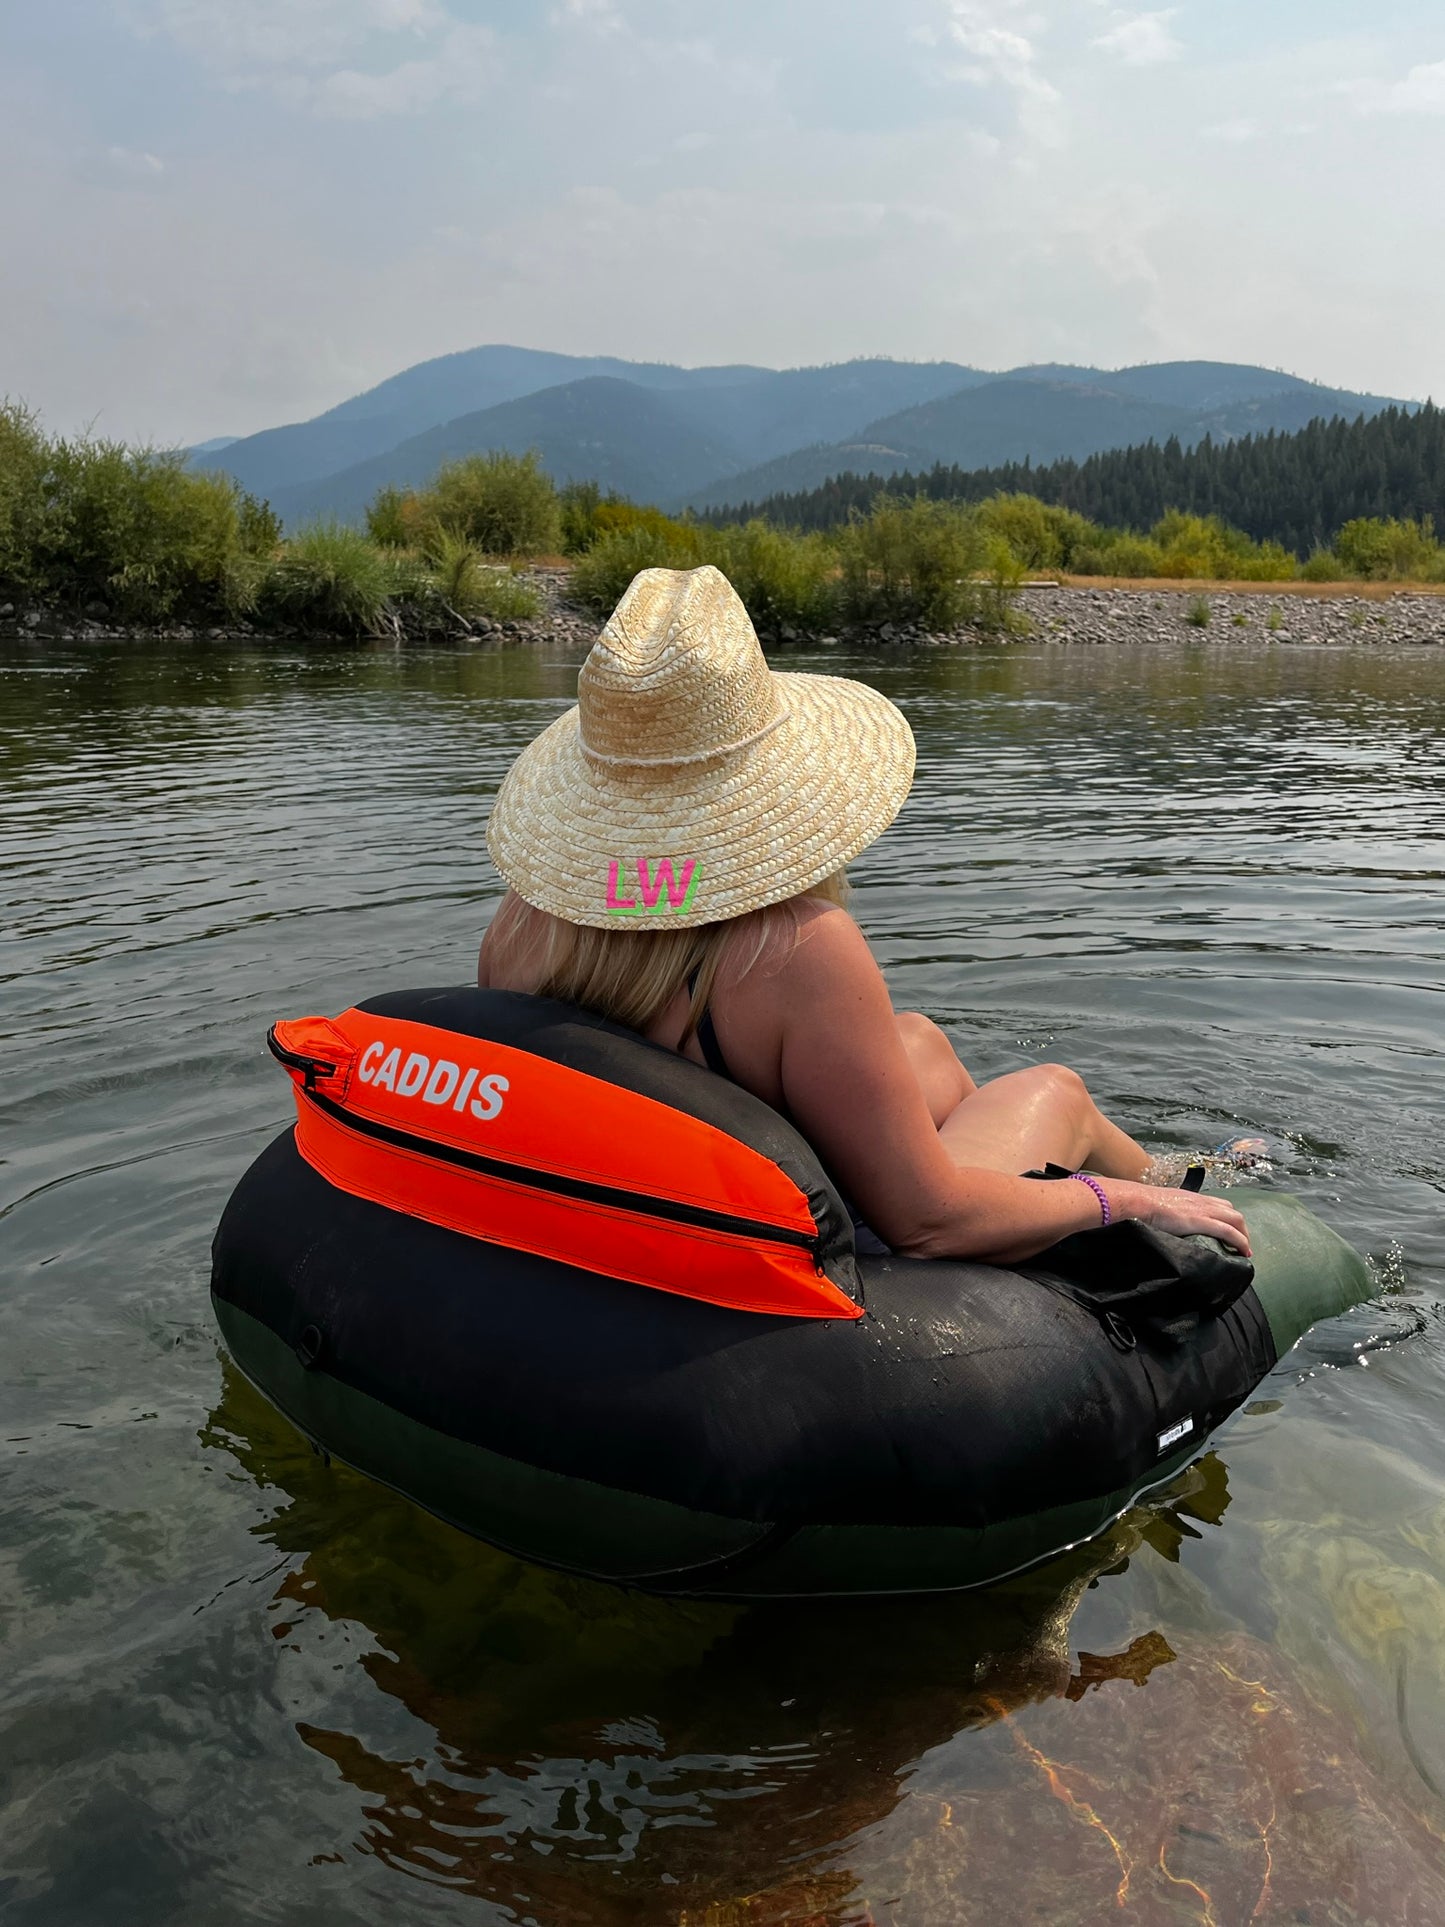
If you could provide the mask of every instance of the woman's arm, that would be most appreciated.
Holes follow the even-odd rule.
[[[861,933],[845,912],[831,911],[811,919],[786,966],[766,979],[781,1030],[781,1081],[787,1109],[879,1237],[906,1255],[973,1257],[1003,1263],[1026,1259],[1068,1234],[1100,1224],[1100,1202],[1088,1185],[1067,1182],[1043,1183],[994,1170],[956,1166],[941,1142],[899,1035],[885,983]],[[1138,1218],[1179,1233],[1205,1232],[1242,1251],[1249,1248],[1242,1216],[1224,1200],[1155,1189],[1120,1179],[1100,1179],[1114,1218]]]

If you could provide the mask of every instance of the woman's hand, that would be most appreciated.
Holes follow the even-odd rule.
[[[1242,1213],[1224,1198],[1173,1189],[1161,1189],[1125,1181],[1109,1180],[1105,1181],[1113,1215],[1132,1218],[1174,1235],[1206,1234],[1249,1257],[1252,1253]]]

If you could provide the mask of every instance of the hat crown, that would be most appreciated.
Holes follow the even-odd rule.
[[[658,766],[705,761],[752,743],[778,723],[784,714],[777,687],[741,599],[721,572],[709,565],[689,571],[648,568],[634,578],[591,650],[578,679],[581,743],[589,758],[604,764]]]

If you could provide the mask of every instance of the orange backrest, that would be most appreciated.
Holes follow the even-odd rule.
[[[337,1018],[308,1017],[275,1025],[268,1042],[296,1084],[298,1149],[321,1175],[344,1191],[476,1238],[668,1292],[759,1313],[853,1319],[863,1310],[823,1273],[818,1233],[806,1194],[773,1160],[726,1132],[654,1099],[524,1050],[421,1023],[350,1009]]]

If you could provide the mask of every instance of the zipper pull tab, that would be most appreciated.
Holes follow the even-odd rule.
[[[356,1053],[355,1047],[343,1031],[327,1018],[309,1017],[276,1023],[268,1030],[266,1042],[271,1054],[306,1092],[315,1093],[320,1083],[325,1083],[327,1095],[340,1101],[344,1099]]]

